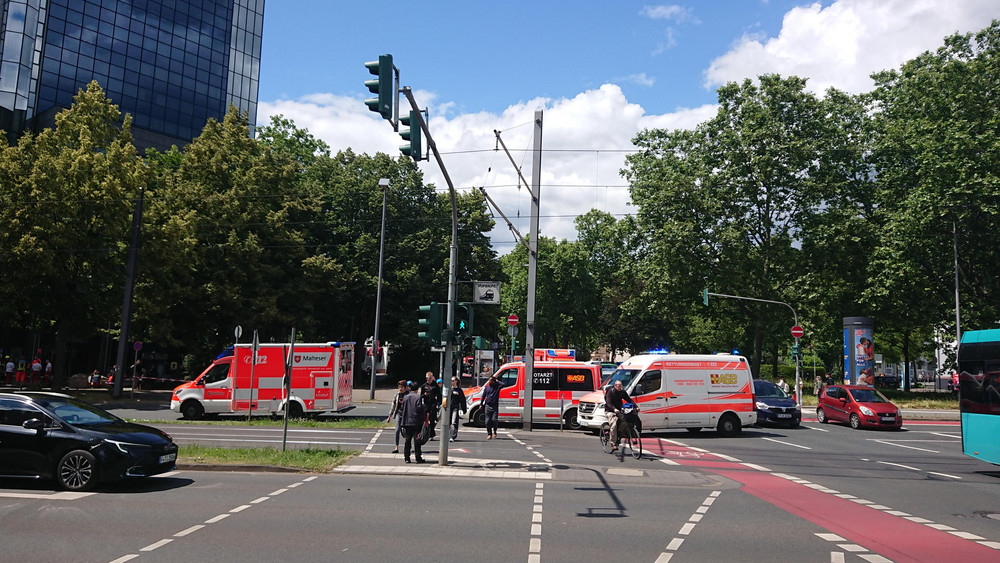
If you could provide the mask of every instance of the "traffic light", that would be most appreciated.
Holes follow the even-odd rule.
[[[432,302],[428,305],[421,305],[419,308],[419,314],[418,325],[421,330],[418,334],[419,338],[434,346],[440,345],[445,306],[436,302]]]
[[[456,338],[462,338],[471,335],[473,331],[474,321],[474,309],[471,303],[463,302],[458,304],[455,313],[455,332]]]
[[[393,69],[392,56],[388,54],[378,56],[378,61],[365,62],[365,65],[371,74],[376,75],[377,79],[363,82],[370,92],[377,94],[377,98],[366,99],[365,103],[371,111],[379,112],[383,118],[392,121],[393,117],[394,92]]]
[[[801,358],[802,353],[801,350],[801,345],[799,344],[793,344],[791,347],[791,354],[793,358]]]
[[[708,289],[704,287],[702,294],[703,299],[703,303],[706,307],[707,306],[709,301]]]
[[[474,337],[474,345],[475,349],[484,350],[489,348],[490,344],[489,340],[487,338],[479,336]]]
[[[422,145],[421,139],[422,133],[418,118],[415,112],[411,110],[408,115],[400,116],[400,123],[410,128],[402,131],[401,129],[399,133],[404,140],[409,141],[409,144],[401,145],[400,149],[403,155],[411,157],[415,161],[423,160]]]

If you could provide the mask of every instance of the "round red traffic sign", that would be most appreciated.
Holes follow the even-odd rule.
[[[518,316],[515,314],[510,314],[507,320],[509,325],[511,326],[515,326],[518,324],[519,320]]]
[[[804,331],[802,327],[798,325],[796,325],[791,328],[791,333],[794,338],[800,338],[804,335]]]

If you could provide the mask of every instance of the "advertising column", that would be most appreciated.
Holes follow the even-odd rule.
[[[873,334],[874,320],[867,317],[845,317],[843,320],[844,326],[845,379],[849,384],[874,386],[874,338]]]

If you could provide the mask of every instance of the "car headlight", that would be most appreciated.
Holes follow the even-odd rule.
[[[134,454],[139,452],[137,450],[149,449],[150,446],[143,444],[132,443],[106,439],[105,442],[116,447],[121,452],[125,454]]]
[[[769,406],[765,403],[761,402],[757,401],[759,402],[756,402],[756,408],[760,410],[765,410],[769,408]]]
[[[859,406],[859,409],[862,413],[863,414],[867,416],[874,416],[874,412],[869,408],[865,406]]]

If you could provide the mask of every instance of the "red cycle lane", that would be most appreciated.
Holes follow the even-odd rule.
[[[869,550],[899,563],[910,562],[964,561],[1000,561],[1000,552],[974,542],[858,503],[825,493],[768,473],[744,470],[725,470],[705,468],[705,470],[724,476],[744,485],[741,490],[821,527]]]
[[[1000,561],[1000,552],[972,541],[824,492],[813,489],[767,472],[751,470],[740,463],[706,451],[701,451],[667,440],[642,440],[647,450],[679,465],[696,468],[723,476],[743,485],[741,490],[844,538],[846,543],[854,543],[897,563],[912,562],[962,561]]]

